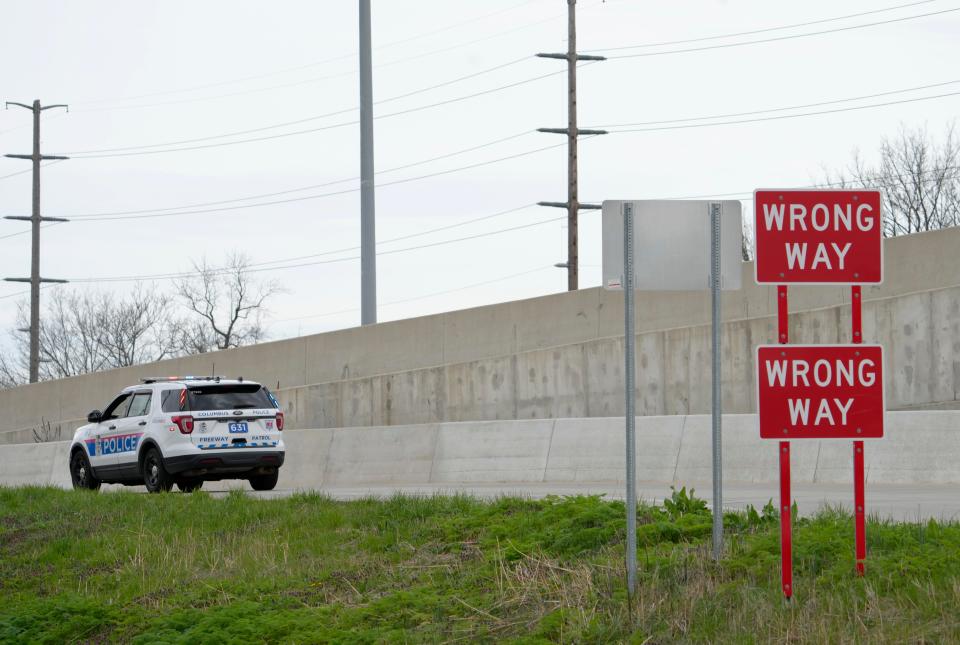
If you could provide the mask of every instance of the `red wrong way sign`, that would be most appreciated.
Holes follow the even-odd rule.
[[[882,282],[882,225],[880,192],[872,190],[756,190],[755,194],[756,282],[763,284],[874,284]]]
[[[762,345],[757,350],[757,366],[758,408],[761,438],[778,439],[852,439],[881,438],[883,434],[884,408],[883,383],[883,354],[881,345]]]

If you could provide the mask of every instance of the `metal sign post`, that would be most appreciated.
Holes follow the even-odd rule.
[[[722,554],[723,539],[722,464],[721,426],[722,420],[720,335],[721,273],[721,223],[722,203],[712,202],[709,206],[711,231],[711,268],[710,279],[712,314],[712,470],[713,492],[713,524],[712,535],[714,560],[719,560]]]
[[[780,510],[781,540],[781,568],[782,590],[785,598],[789,600],[792,596],[792,529],[791,496],[790,445],[789,440],[779,441]],[[788,311],[787,286],[781,285],[777,287],[778,293],[778,333],[779,343],[786,345],[789,337],[788,324]]]
[[[636,343],[634,295],[636,291],[711,291],[713,311],[713,476],[714,498],[714,555],[719,558],[722,551],[722,501],[720,335],[720,291],[741,288],[742,208],[739,201],[673,200],[605,200],[602,205],[603,235],[603,285],[606,290],[624,290],[625,325],[625,417],[627,541],[626,550],[627,587],[631,595],[636,591],[636,457],[635,428],[636,406],[635,363]]]
[[[637,567],[636,538],[636,475],[635,452],[635,346],[634,269],[633,203],[623,202],[622,207],[624,238],[624,268],[623,282],[625,317],[625,401],[626,467],[626,506],[627,526],[626,561],[628,594],[631,598],[635,594]]]
[[[866,554],[865,523],[865,485],[864,444],[863,440],[853,440],[854,490],[855,544],[855,555],[857,575],[864,576]],[[851,322],[852,344],[862,344],[862,332],[861,287],[854,284],[851,288]]]
[[[863,576],[866,555],[864,439],[884,437],[883,347],[862,344],[861,284],[878,284],[883,278],[883,256],[879,191],[797,191],[761,190],[755,191],[756,281],[760,284],[777,284],[778,344],[757,347],[757,401],[761,438],[779,439],[782,592],[787,600],[792,599],[792,509],[790,471],[790,439],[853,439],[855,551],[856,573]],[[787,284],[851,284],[851,345],[788,346]]]

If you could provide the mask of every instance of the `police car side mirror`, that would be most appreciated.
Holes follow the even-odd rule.
[[[87,415],[87,419],[88,423],[98,423],[101,421],[102,415],[101,411],[97,410],[94,410]]]

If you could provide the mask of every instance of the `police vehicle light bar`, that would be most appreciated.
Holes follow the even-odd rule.
[[[178,376],[156,377],[145,377],[140,379],[142,383],[149,384],[164,381],[213,381],[218,382],[225,377],[217,375],[215,376]]]

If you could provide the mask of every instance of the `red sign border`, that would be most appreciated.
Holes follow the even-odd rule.
[[[873,189],[839,189],[827,188],[823,189],[807,188],[760,188],[753,191],[754,262],[754,279],[756,284],[765,285],[812,286],[816,285],[831,286],[871,285],[882,285],[885,277],[885,259],[884,255],[885,247],[882,229],[883,208],[882,203],[882,191]],[[880,228],[880,281],[857,281],[835,282],[806,281],[796,282],[785,279],[781,279],[774,281],[760,281],[758,275],[757,246],[757,192],[841,192],[845,190],[849,192],[875,192],[879,194],[880,211],[878,220]]]
[[[761,440],[770,441],[813,440],[828,441],[876,441],[885,439],[888,412],[886,406],[885,386],[887,373],[886,368],[886,360],[883,345],[878,343],[870,343],[790,344],[770,343],[756,346],[754,357],[754,372],[756,377],[755,388],[755,397],[757,408],[757,434]],[[760,371],[759,354],[761,348],[776,348],[781,350],[792,348],[807,348],[805,347],[824,348],[855,348],[876,347],[880,350],[882,380],[881,384],[881,396],[883,431],[880,437],[799,437],[795,436],[775,437],[763,437],[761,433],[760,400]]]

